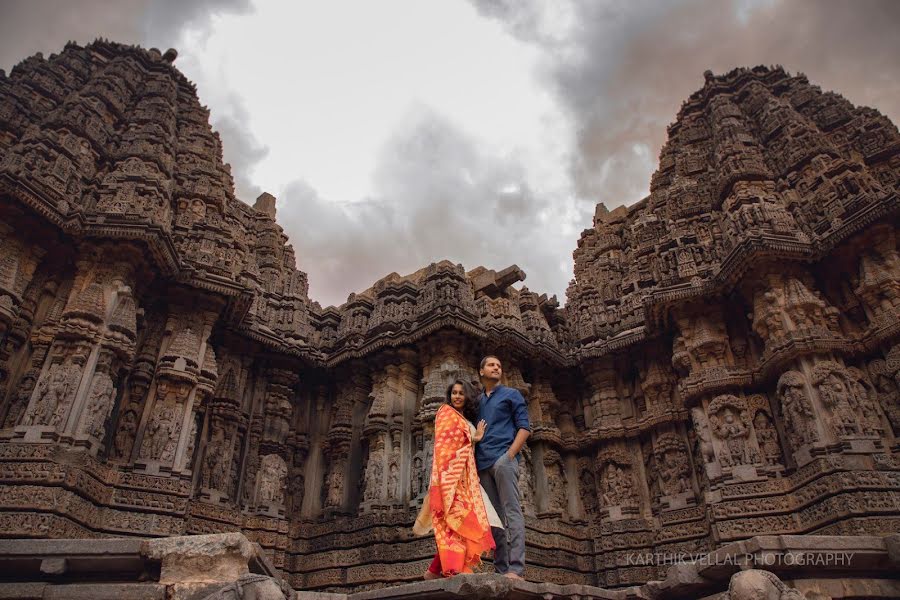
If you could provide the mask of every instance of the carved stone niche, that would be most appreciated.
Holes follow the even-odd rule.
[[[840,333],[837,309],[829,305],[815,288],[811,276],[807,273],[779,273],[767,273],[744,290],[744,294],[752,303],[753,311],[749,316],[752,321],[752,329],[762,340],[765,345],[764,356],[769,355],[779,350],[793,338],[799,336],[829,339]]]
[[[80,387],[84,370],[90,354],[90,348],[84,343],[55,342],[45,363],[44,367],[31,396],[30,402],[20,423],[15,430],[15,438],[24,442],[35,443],[44,443],[57,441],[64,430]]]
[[[259,470],[256,479],[255,505],[257,512],[274,517],[285,517],[284,494],[288,469],[285,460],[277,454],[268,454],[261,457]]]
[[[702,372],[733,365],[727,330],[721,309],[710,310],[708,306],[694,306],[682,309],[674,315],[679,332],[673,345],[673,365],[677,371],[688,374],[693,378],[701,377]]]
[[[606,359],[585,366],[585,374],[590,385],[589,396],[584,404],[586,424],[593,433],[593,437],[599,439],[599,431],[603,429],[610,429],[622,426],[622,408],[617,388],[618,372],[610,360]]]
[[[819,444],[822,438],[811,398],[811,389],[805,376],[801,371],[790,370],[783,373],[777,382],[776,391],[778,399],[781,405],[781,412],[788,442],[793,452],[794,459],[798,467],[802,466],[811,461],[813,456],[812,447]]]
[[[658,416],[664,414],[672,408],[672,396],[675,380],[674,375],[664,362],[656,357],[650,357],[647,362],[646,367],[640,371],[640,385],[645,410],[648,417]]]
[[[564,465],[558,451],[551,449],[546,449],[543,453],[543,468],[546,478],[546,497],[540,498],[539,505],[543,507],[538,516],[542,518],[546,517],[559,518],[566,512],[567,501],[567,481]]]
[[[900,437],[900,392],[898,388],[897,376],[900,369],[900,345],[894,347],[889,351],[887,360],[877,359],[870,362],[867,369],[873,382],[878,401],[888,420],[895,438]]]
[[[412,471],[410,479],[410,507],[414,508],[420,506],[429,485],[428,468],[425,462],[428,458],[424,450],[424,433],[421,427],[414,429],[412,435],[413,442],[412,455]]]
[[[590,459],[586,457],[582,457],[577,460],[578,478],[578,488],[580,492],[582,506],[584,510],[586,518],[590,520],[597,516],[599,510],[596,477],[592,468]],[[521,479],[520,481],[520,491],[521,489]]]
[[[682,437],[675,433],[667,432],[657,437],[653,445],[653,452],[655,465],[658,476],[661,495],[659,499],[662,510],[676,510],[696,503],[696,496],[691,478],[691,470],[687,445]]]
[[[752,418],[752,425],[757,444],[762,466],[757,468],[770,474],[779,473],[784,470],[785,463],[779,434],[768,399],[763,394],[755,394],[747,397],[747,406]]]
[[[181,433],[185,405],[191,389],[185,381],[173,381],[167,378],[161,378],[156,381],[155,398],[144,430],[139,453],[136,465],[150,472],[166,473],[171,471]]]
[[[883,327],[895,321],[900,311],[900,256],[898,252],[894,227],[887,224],[875,225],[867,231],[860,243],[859,270],[858,283],[854,291],[862,301],[869,321]]]
[[[761,465],[760,453],[752,436],[752,418],[745,399],[731,394],[722,394],[712,399],[707,406],[707,412],[717,457],[722,469],[723,475],[742,481],[756,479],[759,475],[756,467]]]
[[[370,449],[364,473],[362,502],[360,504],[360,512],[364,513],[379,509],[385,509],[384,499],[385,465],[386,458],[385,453],[385,433],[375,434],[370,443]]]
[[[631,458],[628,452],[623,448],[615,447],[599,450],[596,462],[598,466],[598,495],[601,519],[606,519],[614,521],[637,517],[639,513],[639,502]]]
[[[101,350],[97,365],[92,376],[86,399],[76,429],[75,444],[86,447],[90,453],[95,454],[99,451],[101,445],[106,435],[109,417],[116,399],[117,390],[115,385],[114,358],[111,352]]]
[[[880,438],[883,430],[880,412],[877,407],[873,386],[859,369],[850,369],[837,362],[830,360],[822,360],[814,363],[810,369],[810,382],[821,407],[825,411],[827,427],[830,439],[836,441],[845,441],[851,451],[872,452],[880,445]]]

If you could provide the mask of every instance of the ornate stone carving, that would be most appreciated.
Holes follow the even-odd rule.
[[[654,452],[663,494],[672,496],[691,491],[690,472],[687,449],[683,440],[674,433],[666,433],[657,438],[654,444]]]
[[[811,375],[811,381],[825,407],[829,410],[830,416],[829,423],[833,433],[837,437],[841,437],[857,435],[862,433],[858,418],[852,406],[858,402],[850,380],[849,375],[844,367],[832,361],[824,361],[816,364]]]
[[[77,391],[77,387],[81,376],[81,367],[67,360],[63,363],[54,363],[40,378],[33,393],[31,407],[22,422],[26,425],[44,425],[59,427],[65,417]]]
[[[715,456],[709,424],[709,422],[703,409],[699,407],[694,407],[691,411],[694,432],[696,433],[700,452],[700,455],[706,463],[710,463],[715,460]]]
[[[757,410],[753,420],[753,424],[757,441],[759,445],[762,457],[766,465],[773,466],[783,464],[783,459],[780,444],[778,440],[778,434],[771,417],[767,411],[763,410]]]
[[[115,391],[112,380],[106,372],[99,372],[94,374],[88,397],[87,404],[81,419],[81,431],[89,436],[102,440],[105,434],[105,424],[114,399]]]
[[[260,469],[257,479],[257,484],[256,505],[280,505],[284,503],[284,490],[285,480],[287,473],[287,467],[283,458],[275,454],[270,454],[262,457]]]
[[[723,596],[723,600],[804,600],[804,596],[800,591],[786,586],[777,576],[770,572],[756,569],[749,569],[737,573],[730,578],[728,592]]]
[[[753,464],[759,461],[758,453],[749,443],[751,428],[750,418],[744,400],[733,395],[722,395],[715,398],[708,407],[710,425],[714,434],[725,442],[723,451],[720,455],[720,461],[723,466],[729,466],[745,464]]]
[[[816,426],[815,415],[808,395],[806,382],[802,373],[795,371],[787,371],[780,376],[777,385],[777,392],[781,402],[788,438],[793,449],[796,450],[805,445],[819,440]]]
[[[600,459],[599,478],[600,482],[599,486],[600,502],[601,506],[607,508],[612,507],[637,505],[637,498],[630,460],[626,454],[616,451],[602,454]]]
[[[556,513],[562,513],[567,512],[566,508],[567,504],[567,480],[561,458],[558,453],[552,450],[545,451],[543,460],[548,492],[547,503],[548,511]]]

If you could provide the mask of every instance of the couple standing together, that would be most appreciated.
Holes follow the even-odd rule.
[[[497,572],[511,578],[522,578],[524,570],[524,520],[518,493],[518,455],[531,432],[525,399],[517,390],[501,385],[502,367],[498,357],[490,355],[481,360],[479,374],[484,391],[478,396],[470,382],[457,380],[447,388],[445,404],[438,410],[435,420],[434,449],[429,491],[413,530],[422,535],[434,527],[437,552],[424,578],[429,579],[471,572],[486,551],[494,547],[494,567]]]

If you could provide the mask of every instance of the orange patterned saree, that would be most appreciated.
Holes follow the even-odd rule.
[[[472,571],[473,567],[480,563],[482,553],[495,546],[482,496],[479,478],[476,467],[470,425],[466,419],[446,403],[438,411],[435,421],[435,442],[429,493],[430,509],[442,572],[445,576]]]

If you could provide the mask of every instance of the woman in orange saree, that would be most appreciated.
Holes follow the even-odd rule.
[[[414,527],[415,532],[421,534],[433,527],[437,546],[437,554],[425,575],[426,579],[471,572],[481,561],[481,555],[487,550],[495,547],[490,525],[499,523],[499,519],[481,487],[474,459],[474,444],[483,437],[485,424],[480,422],[477,429],[466,419],[477,417],[476,395],[471,384],[457,379],[447,390],[447,403],[439,409],[435,418],[434,450],[429,491]]]

